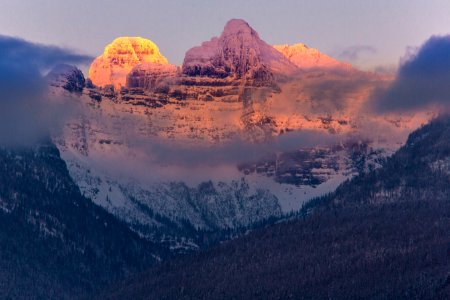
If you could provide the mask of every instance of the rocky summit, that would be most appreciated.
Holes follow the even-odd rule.
[[[92,81],[92,83],[100,87],[113,84],[115,90],[125,86],[128,73],[136,66],[142,63],[154,63],[163,65],[168,64],[167,60],[160,52],[156,44],[149,40],[139,37],[120,37],[115,39],[112,43],[106,46],[103,54],[96,58],[91,65],[89,71],[89,77]]]
[[[183,65],[183,74],[191,76],[203,76],[223,78],[230,77],[251,81],[261,84],[271,80],[275,73],[291,73],[295,71],[296,67],[288,60],[260,38],[257,32],[252,28],[245,21],[237,19],[233,19],[226,24],[222,33],[219,37],[215,37],[199,46],[190,49],[186,54]]]
[[[51,70],[46,77],[47,80],[50,85],[56,87],[61,87],[66,90],[70,92],[81,92],[85,86],[85,79],[83,73],[78,68],[68,65],[62,64],[58,65]]]

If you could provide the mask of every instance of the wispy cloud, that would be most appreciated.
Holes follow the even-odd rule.
[[[338,59],[351,62],[355,62],[359,60],[361,56],[369,54],[373,54],[377,53],[377,49],[375,47],[367,45],[353,45],[355,46],[350,46],[340,50],[335,55]]]
[[[398,70],[398,65],[390,64],[387,64],[383,65],[378,65],[371,68],[370,71],[372,71],[379,74],[388,75],[394,76],[397,72]]]

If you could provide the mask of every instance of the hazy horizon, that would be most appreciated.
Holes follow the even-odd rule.
[[[98,56],[103,52],[103,48],[118,36],[140,36],[150,39],[158,45],[162,53],[172,64],[181,65],[186,50],[220,34],[227,20],[234,18],[244,19],[259,33],[262,39],[271,44],[285,44],[303,43],[341,60],[349,62],[362,69],[397,66],[400,59],[408,48],[420,46],[430,35],[441,35],[449,32],[450,24],[450,2],[438,0],[424,2],[414,1],[372,1],[368,2],[351,0],[341,1],[295,1],[291,0],[279,1],[229,1],[225,2],[213,1],[132,1],[128,3],[111,3],[107,1],[79,1],[75,7],[72,3],[52,0],[26,1],[21,2],[2,0],[0,4],[0,34],[19,37],[35,42],[60,46],[70,48],[92,56]]]

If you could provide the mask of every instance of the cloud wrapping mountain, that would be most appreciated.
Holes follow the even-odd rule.
[[[42,104],[47,84],[41,73],[57,65],[62,63],[83,64],[87,63],[91,60],[90,56],[78,54],[73,51],[53,46],[32,43],[18,38],[0,35],[0,111],[0,144],[31,142],[45,131],[41,114],[43,110],[49,108]]]

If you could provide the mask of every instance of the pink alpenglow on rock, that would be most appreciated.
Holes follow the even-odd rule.
[[[274,45],[273,47],[282,54],[292,63],[301,69],[341,69],[352,70],[352,65],[337,60],[327,55],[322,53],[316,49],[310,48],[304,44],[300,43],[296,43],[298,44],[290,45],[286,44],[282,45]]]
[[[270,81],[273,76],[277,74],[289,74],[296,71],[297,67],[270,45],[260,39],[258,33],[243,20],[233,19],[226,24],[221,35],[201,44],[201,46],[194,47],[187,51],[183,64],[182,71],[185,75],[192,76],[203,76],[223,78],[228,77],[233,77],[237,79],[245,79],[265,81]]]

